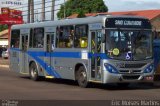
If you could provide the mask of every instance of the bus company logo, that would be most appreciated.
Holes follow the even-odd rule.
[[[133,74],[133,70],[129,70],[130,75],[132,72]]]

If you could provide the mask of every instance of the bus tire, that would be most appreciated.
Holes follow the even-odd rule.
[[[30,69],[30,78],[35,81],[38,81],[39,80],[38,71],[36,64],[33,62],[32,64],[31,62]]]
[[[88,86],[87,75],[86,70],[84,66],[80,66],[78,70],[76,75],[77,81],[79,86],[85,88]]]

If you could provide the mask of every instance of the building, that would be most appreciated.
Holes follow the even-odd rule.
[[[91,16],[106,15],[127,15],[140,16],[148,18],[150,20],[153,27],[153,29],[154,31],[155,29],[160,37],[160,10],[143,10],[139,11],[133,11],[119,12],[112,12],[98,13],[90,13],[84,14],[88,17]],[[78,14],[74,14],[68,17],[66,18],[70,19],[73,18],[77,18]]]
[[[8,45],[8,30],[8,29],[1,32],[0,33],[0,48],[5,47],[9,46]]]

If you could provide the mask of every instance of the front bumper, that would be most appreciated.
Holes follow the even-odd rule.
[[[142,82],[153,82],[154,78],[154,74],[153,73],[149,73],[145,74],[146,73],[138,74],[113,74],[108,72],[106,73],[105,74],[105,75],[103,79],[103,83],[122,83],[126,82],[127,83]]]

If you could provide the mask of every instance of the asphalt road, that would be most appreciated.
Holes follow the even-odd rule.
[[[8,65],[9,63],[9,59],[2,59],[2,57],[0,57],[0,65]]]
[[[0,99],[3,100],[9,99],[12,100],[110,100],[114,99],[119,100],[125,99],[123,100],[129,100],[133,99],[140,100],[160,100],[160,84],[156,84],[155,86],[152,86],[144,84],[133,84],[126,88],[119,88],[115,85],[109,85],[93,84],[88,88],[81,88],[73,81],[67,80],[53,79],[49,79],[36,82],[31,80],[27,77],[21,76],[16,73],[12,72],[7,68],[0,68]]]

